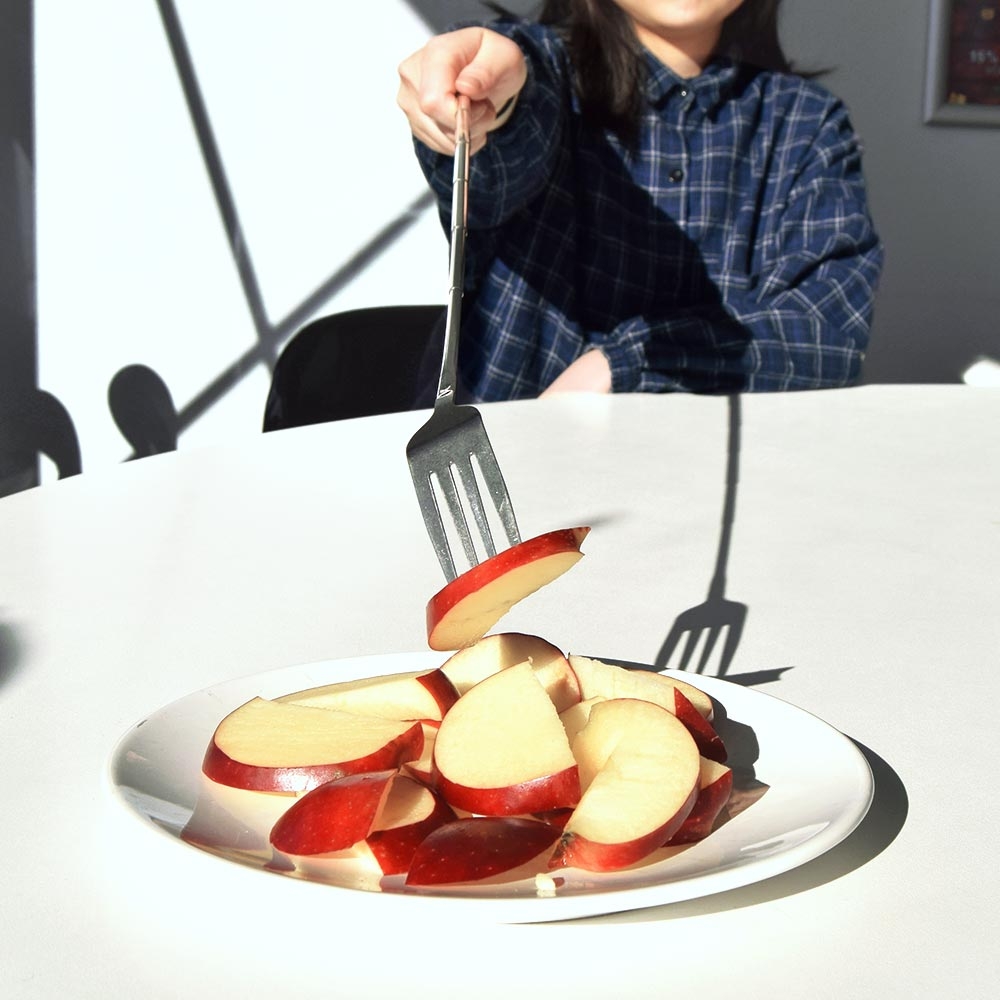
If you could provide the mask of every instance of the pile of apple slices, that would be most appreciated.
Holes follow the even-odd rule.
[[[497,632],[458,649],[438,669],[330,684],[270,700],[255,697],[220,722],[204,757],[203,773],[214,782],[251,791],[287,794],[290,803],[270,831],[272,849],[287,855],[312,858],[347,851],[373,859],[384,875],[403,875],[408,886],[429,886],[520,878],[567,867],[603,872],[639,864],[665,846],[694,842],[710,834],[730,796],[733,782],[724,744],[712,725],[713,702],[702,690],[678,678],[566,654],[541,636]]]

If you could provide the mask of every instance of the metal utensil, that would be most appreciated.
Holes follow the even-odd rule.
[[[458,576],[451,540],[459,542],[470,567],[481,562],[480,553],[487,557],[497,554],[492,532],[480,488],[480,480],[490,498],[510,546],[521,540],[507,488],[480,414],[474,406],[456,404],[454,399],[463,288],[468,199],[469,157],[468,98],[459,97],[456,121],[456,148],[454,161],[449,272],[450,281],[443,355],[437,394],[432,414],[407,443],[406,454],[423,519],[444,574],[449,581]],[[478,532],[480,546],[478,550],[470,529],[469,514]]]

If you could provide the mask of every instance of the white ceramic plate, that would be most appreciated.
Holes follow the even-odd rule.
[[[566,868],[557,874],[563,880],[554,895],[539,895],[533,880],[427,891],[403,889],[400,878],[379,881],[358,861],[318,862],[299,870],[275,860],[267,843],[268,828],[283,807],[280,798],[219,788],[200,775],[201,760],[215,727],[224,715],[253,696],[272,697],[334,680],[437,667],[442,655],[424,652],[366,657],[296,666],[232,681],[192,694],[156,712],[125,735],[112,756],[110,775],[115,790],[130,809],[175,839],[244,866],[329,885],[332,891],[376,896],[383,906],[438,905],[500,922],[535,922],[576,918],[667,904],[748,885],[794,868],[825,853],[846,838],[864,817],[873,796],[873,780],[866,759],[849,739],[819,719],[776,698],[716,678],[684,674],[686,680],[704,689],[717,703],[716,726],[727,745],[736,780],[738,811],[700,843],[661,852],[653,862],[619,872],[595,875]]]

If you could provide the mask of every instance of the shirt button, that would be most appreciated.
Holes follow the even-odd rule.
[[[689,92],[687,88],[680,88],[679,94],[681,98],[685,98],[688,96]]]
[[[671,170],[668,176],[669,180],[674,183],[678,183],[684,178],[684,171],[678,168]]]

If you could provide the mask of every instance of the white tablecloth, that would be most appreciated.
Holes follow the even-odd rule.
[[[875,775],[875,799],[867,818],[842,845],[794,871],[733,891],[663,906],[557,924],[487,926],[342,904],[340,890],[258,872],[207,855],[153,829],[130,812],[113,793],[107,765],[119,738],[150,712],[209,685],[295,663],[426,648],[423,605],[443,583],[412,494],[403,447],[426,414],[403,414],[265,435],[247,445],[159,456],[0,499],[0,798],[5,806],[0,832],[0,991],[4,997],[350,997],[665,996],[801,998],[992,996],[1000,978],[996,939],[998,812],[993,780],[1000,664],[1000,391],[987,389],[899,386],[742,398],[734,515],[724,594],[747,607],[746,624],[727,676],[820,716],[862,746]],[[725,492],[731,404],[724,397],[575,397],[482,407],[525,536],[578,524],[593,525],[580,566],[509,613],[502,627],[542,634],[563,647],[626,661],[654,663],[677,614],[705,600],[716,561]]]

